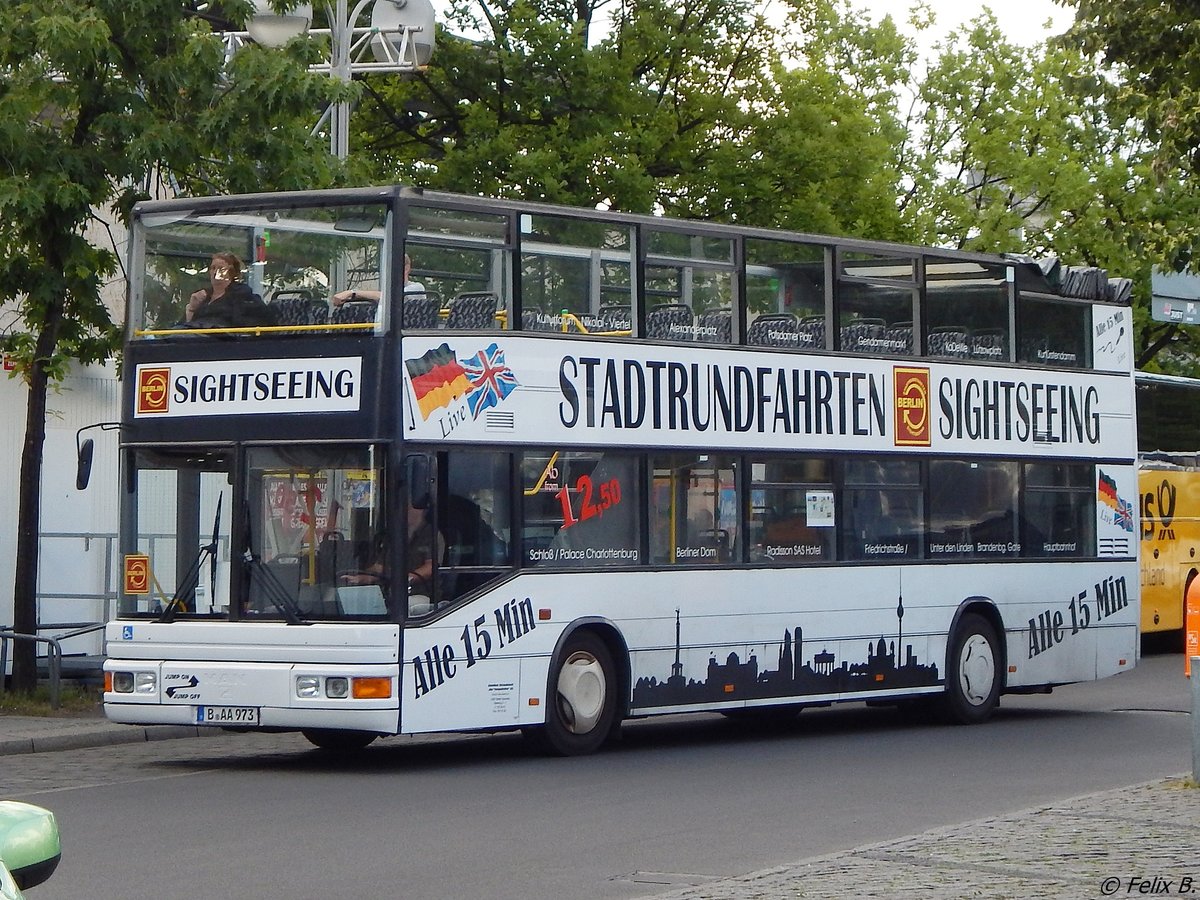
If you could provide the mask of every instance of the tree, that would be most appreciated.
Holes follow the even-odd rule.
[[[1180,159],[1194,172],[1200,172],[1200,20],[1194,0],[1074,0],[1077,19],[1065,38],[1090,57],[1098,57],[1115,72],[1121,83],[1120,105],[1141,123],[1145,137],[1157,147],[1161,162],[1171,167]]]
[[[1174,243],[1200,202],[1193,180],[1183,171],[1163,167],[1155,146],[1145,139],[1141,120],[1131,117],[1122,99],[1123,87],[1072,43],[1061,41],[1023,48],[1006,39],[989,12],[949,38],[915,89],[919,100],[906,168],[909,186],[901,205],[919,241],[982,251],[1056,255],[1072,265],[1093,265],[1135,280],[1135,365],[1180,370],[1196,364],[1176,338],[1177,327],[1150,321],[1149,282],[1152,267],[1171,264]]]
[[[29,398],[21,463],[13,626],[17,632],[34,633],[37,626],[36,596],[41,472],[47,390],[64,376],[72,362],[104,361],[118,346],[119,333],[99,295],[100,284],[119,264],[113,248],[89,244],[84,229],[96,216],[128,216],[134,202],[162,184],[179,193],[312,186],[329,183],[338,175],[322,141],[307,133],[313,110],[337,86],[329,79],[308,74],[304,63],[314,51],[298,40],[283,54],[250,47],[225,66],[222,46],[205,21],[189,16],[178,0],[6,0],[0,8],[0,303],[19,312],[21,324],[0,339],[28,387]],[[36,682],[34,647],[23,643],[14,652],[13,688],[28,691]],[[247,0],[227,0],[223,13],[240,22],[250,10]]]
[[[754,99],[744,131],[723,143],[723,160],[703,172],[704,208],[719,212],[720,219],[746,224],[818,233],[900,240],[910,239],[912,233],[897,204],[906,126],[898,112],[901,93],[907,86],[916,55],[912,41],[900,34],[890,16],[876,24],[840,0],[807,0],[793,3],[785,28],[776,38],[780,53],[771,59],[771,69]],[[675,205],[680,214],[690,215],[688,202]]]
[[[470,40],[442,32],[437,53],[428,71],[414,79],[370,78],[363,110],[355,117],[376,176],[438,188],[646,212],[672,206],[672,196],[684,196],[689,179],[719,158],[724,138],[741,132],[751,120],[743,101],[754,96],[767,70],[772,32],[747,0],[629,0],[616,4],[604,35],[596,37],[603,0],[517,0],[513,3],[454,0],[446,27],[476,36]]]
[[[897,148],[903,137],[893,95],[914,52],[888,21],[876,27],[841,0],[793,0],[788,34],[761,18],[760,5],[739,0],[631,0],[564,3],[559,0],[455,0],[429,71],[416,78],[368,78],[364,105],[354,119],[369,155],[369,177],[453,190],[761,225],[888,237],[904,234],[895,204]],[[471,41],[445,32],[449,29],[474,36]]]
[[[1166,271],[1200,271],[1200,234],[1195,227],[1197,206],[1195,176],[1200,175],[1200,22],[1196,3],[1183,0],[1075,0],[1076,22],[1062,39],[1105,66],[1119,87],[1112,100],[1113,108],[1137,123],[1152,168],[1154,189],[1160,193],[1165,213],[1146,237],[1157,257],[1156,264]],[[1193,328],[1152,321],[1146,308],[1141,313],[1139,366],[1180,374],[1200,374],[1200,338]]]

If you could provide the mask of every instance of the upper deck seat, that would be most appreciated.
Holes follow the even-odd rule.
[[[348,301],[333,309],[330,316],[330,324],[371,323],[375,321],[378,303],[374,301]]]
[[[884,350],[885,326],[882,319],[863,318],[852,322],[840,328],[841,350],[871,353],[878,353]]]
[[[489,291],[483,292],[467,292],[459,294],[450,301],[448,314],[445,323],[445,328],[454,330],[477,329],[486,329],[498,327],[496,315],[499,304],[497,295]]]
[[[801,319],[798,328],[798,342],[800,349],[809,350],[819,350],[825,348],[826,327],[824,317],[820,316],[811,316]]]
[[[794,349],[800,346],[799,321],[793,313],[772,313],[757,316],[749,325],[746,336],[746,343],[750,345]]]
[[[624,305],[605,305],[600,307],[598,314],[599,325],[594,330],[604,333],[621,332],[631,333],[633,326],[632,314],[630,308]]]
[[[661,304],[650,309],[646,316],[646,337],[657,340],[690,341],[694,339],[693,315],[691,309],[683,304]]]
[[[402,304],[403,328],[408,329],[435,329],[440,327],[442,302],[440,295],[433,292],[415,292],[404,296]]]
[[[971,335],[971,358],[999,362],[1008,361],[1008,349],[1004,331],[1000,329],[982,329]]]
[[[545,313],[540,310],[527,308],[522,311],[521,316],[521,330],[526,331],[544,331],[553,330],[549,323],[550,317]]]
[[[732,311],[727,309],[705,311],[697,318],[696,341],[711,343],[728,344],[732,342]]]
[[[911,321],[903,321],[890,324],[884,328],[882,337],[883,343],[879,350],[885,352],[906,355],[911,355],[913,351],[913,327]]]
[[[269,302],[276,324],[283,326],[297,326],[323,324],[328,313],[328,308],[324,302],[318,299],[308,289],[282,289],[274,292]]]
[[[970,354],[970,344],[966,329],[958,326],[947,326],[933,329],[929,334],[928,343],[928,352],[930,356],[957,358],[967,358]]]

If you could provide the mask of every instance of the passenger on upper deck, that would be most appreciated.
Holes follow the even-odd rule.
[[[381,298],[381,292],[377,290],[343,290],[332,295],[333,306],[338,307],[346,302],[363,301],[371,301],[378,302]],[[404,291],[405,295],[424,294],[426,289],[423,284],[409,280],[412,264],[409,255],[405,253],[404,262],[404,276],[405,284]]]
[[[209,327],[213,328],[262,326],[274,324],[271,311],[258,295],[241,279],[243,266],[237,256],[228,252],[213,253],[208,271],[211,286],[192,293],[185,311],[185,320],[195,327]]]

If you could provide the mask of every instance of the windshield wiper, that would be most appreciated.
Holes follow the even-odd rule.
[[[280,581],[275,572],[262,561],[253,551],[250,508],[248,502],[244,505],[245,519],[245,536],[246,546],[242,558],[244,564],[248,567],[250,576],[248,589],[252,587],[257,576],[260,590],[271,604],[290,625],[311,624],[303,620],[301,609],[291,594]]]
[[[219,527],[223,493],[218,495],[211,542],[201,547],[196,558],[177,585],[176,590],[157,622],[172,623],[178,610],[186,610],[185,598],[190,594],[194,597],[194,589],[198,586],[200,574],[204,561],[208,559],[210,567],[210,603],[215,601],[217,551],[219,547]]]

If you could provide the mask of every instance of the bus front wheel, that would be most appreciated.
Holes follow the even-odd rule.
[[[947,656],[946,690],[942,702],[943,711],[948,720],[956,724],[975,724],[988,720],[998,705],[1003,676],[1001,667],[1002,657],[999,640],[995,629],[987,619],[975,613],[968,613],[962,617],[952,637]]]
[[[352,753],[363,749],[376,739],[376,733],[331,729],[307,729],[302,732],[307,740],[319,749],[333,753]]]
[[[588,754],[598,749],[613,729],[616,712],[615,665],[607,645],[595,634],[584,631],[574,635],[568,640],[556,662],[550,681],[551,692],[545,725],[530,732],[546,750],[564,756]]]

